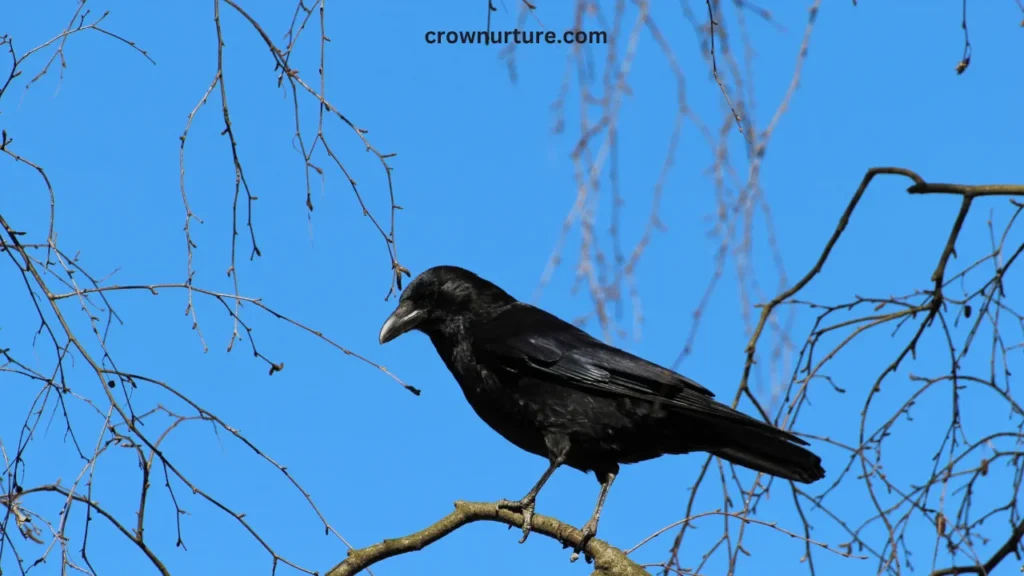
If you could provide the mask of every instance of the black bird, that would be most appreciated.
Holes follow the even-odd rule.
[[[418,275],[401,295],[398,306],[382,326],[378,340],[383,344],[414,328],[426,334],[480,418],[511,443],[528,452],[548,458],[550,465],[538,481],[520,501],[500,500],[497,506],[524,514],[523,542],[529,534],[536,496],[553,472],[563,463],[584,472],[594,471],[601,485],[597,506],[582,530],[584,537],[576,553],[596,534],[601,508],[620,466],[668,455],[704,451],[751,469],[793,481],[810,483],[825,477],[820,457],[799,446],[808,444],[792,434],[745,415],[713,399],[713,393],[692,380],[598,340],[582,330],[541,309],[519,301],[494,284],[463,268],[439,265]]]

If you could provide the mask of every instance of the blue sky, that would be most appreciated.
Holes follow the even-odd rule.
[[[454,501],[521,497],[547,464],[513,447],[478,420],[425,337],[412,334],[381,347],[376,334],[395,303],[384,300],[391,276],[383,245],[339,170],[320,154],[325,183],[313,182],[313,215],[306,210],[303,162],[294,149],[292,95],[277,88],[272,58],[252,28],[224,6],[225,74],[238,150],[254,195],[254,220],[262,257],[249,262],[247,232],[239,235],[239,290],[368,358],[424,392],[414,397],[380,371],[249,305],[243,311],[260,351],[286,368],[270,377],[245,340],[226,353],[232,326],[220,303],[202,298],[195,307],[210,352],[204,353],[180,290],[117,293],[111,297],[124,325],[113,328],[108,345],[121,368],[170,383],[244,434],[300,481],[335,528],[356,547],[419,530],[449,512]],[[482,28],[483,2],[431,2],[327,3],[327,95],[383,153],[392,153],[399,258],[415,274],[438,263],[464,265],[527,301],[534,293],[576,194],[570,155],[578,134],[578,93],[570,92],[564,134],[553,134],[555,101],[565,69],[565,46],[521,46],[514,84],[495,47],[425,44],[426,30]],[[1022,14],[1012,1],[969,4],[973,60],[963,76],[953,73],[962,49],[959,2],[917,2],[894,5],[831,3],[820,11],[798,89],[769,146],[761,177],[791,281],[812,265],[867,168],[883,165],[911,168],[929,180],[981,184],[1021,182]],[[182,283],[187,271],[178,138],[217,67],[210,5],[102,1],[91,8],[109,30],[136,41],[157,64],[109,37],[84,32],[68,40],[62,80],[56,67],[27,91],[23,88],[52,52],[33,57],[0,103],[0,124],[14,141],[9,148],[44,167],[55,189],[58,243],[94,274],[117,284]],[[635,274],[645,316],[641,338],[617,338],[615,344],[667,366],[678,356],[713,267],[717,240],[708,236],[716,206],[705,139],[689,122],[684,127],[659,213],[667,231],[656,233]],[[820,278],[804,297],[838,304],[859,295],[890,296],[926,286],[958,207],[953,197],[908,197],[903,178],[877,178]],[[326,570],[344,557],[345,547],[324,528],[288,480],[230,436],[194,422],[181,426],[163,445],[188,477],[246,517],[283,556],[310,569]],[[624,236],[629,247],[642,235],[676,112],[675,80],[651,35],[642,34],[619,124]],[[185,183],[192,209],[205,223],[192,223],[196,286],[228,293],[233,173],[217,92],[196,116],[187,144]],[[173,573],[270,572],[270,557],[235,521],[176,484],[185,550],[176,549],[175,514],[161,480],[154,482],[145,536]],[[466,527],[421,552],[384,561],[374,573],[512,574],[521,572],[589,574],[553,541],[536,535],[523,545],[503,525],[484,523]],[[610,493],[599,537],[625,549],[682,517],[702,456],[689,454],[626,467]],[[846,395],[821,382],[796,429],[856,444],[859,410],[872,383],[907,333],[858,341],[828,371]],[[734,265],[729,265],[705,314],[696,347],[678,369],[730,400],[741,375],[746,339]],[[806,21],[806,2],[775,12],[785,31],[747,16],[754,45],[758,124],[762,129],[787,90]],[[721,95],[699,55],[697,39],[674,2],[652,11],[687,76],[687,102],[716,131],[722,119]],[[38,322],[14,265],[5,260],[0,277],[0,347],[39,371],[52,371],[53,351],[32,341]],[[31,242],[45,242],[49,202],[37,173],[0,156],[0,213]],[[24,486],[72,480],[81,467],[58,416],[40,427],[26,454]],[[386,219],[389,202],[381,166],[345,126],[331,120],[324,128],[374,214]],[[133,452],[112,448],[96,466],[93,496],[132,523],[141,478]],[[19,53],[54,36],[66,23],[75,4],[66,2],[46,8],[11,2],[0,8],[0,34],[11,34]],[[538,498],[538,511],[579,526],[589,517],[599,487],[593,478],[568,469],[558,472]],[[784,574],[801,567],[802,543],[763,527],[749,526],[741,570]],[[592,308],[585,291],[571,292],[581,236],[575,228],[567,238],[565,260],[537,303],[567,320]],[[139,552],[100,520],[91,526],[89,555],[100,574],[133,574],[149,565]],[[38,385],[1,371],[0,438],[10,454]],[[1005,199],[979,200],[959,242],[955,270],[988,251],[987,218],[1004,226],[1010,212]],[[887,456],[904,486],[918,481],[938,438],[908,429]],[[942,341],[934,338],[913,365],[886,379],[884,405],[902,403],[908,374],[942,374]],[[778,483],[757,516],[800,532],[787,488]],[[275,41],[282,41],[293,6],[254,1],[247,6]],[[918,572],[931,567],[935,529],[917,519],[907,534]],[[863,520],[870,505],[862,485],[850,480],[832,503],[840,513]],[[934,432],[950,409],[946,392],[921,399],[914,425]],[[683,565],[693,567],[719,534],[723,520],[709,517],[688,543]],[[820,574],[863,574],[878,562],[844,559],[820,550],[813,557]],[[538,3],[538,18],[546,29],[561,31],[572,23],[571,3]],[[1012,426],[986,417],[992,399],[981,395],[963,416],[974,432]],[[68,387],[102,403],[97,379],[80,364],[69,371]],[[850,538],[824,515],[812,513],[813,539],[836,546]],[[312,27],[292,66],[316,80],[317,50]],[[142,385],[132,396],[137,405],[183,408],[155,387]],[[87,447],[99,438],[98,419],[79,403],[74,414]],[[638,561],[663,561],[674,531],[636,552]],[[766,295],[775,292],[769,253],[761,243],[754,248]],[[491,18],[495,30],[515,27],[516,3],[507,0]],[[830,474],[846,465],[844,452],[816,442]],[[64,309],[96,352],[87,317],[69,300]],[[710,485],[698,495],[698,512],[721,507],[720,488]],[[61,499],[41,496],[28,507],[55,519]],[[79,543],[85,514],[76,508],[67,532]],[[32,560],[44,549],[15,537],[19,552]],[[55,552],[32,573],[56,573],[61,562]],[[315,125],[315,107],[305,98],[302,115],[308,131]],[[800,343],[813,317],[802,313],[793,331]],[[702,573],[723,573],[720,555]],[[9,551],[0,569],[18,573]],[[772,394],[767,379],[757,389],[767,402]],[[965,369],[987,366],[981,354]]]

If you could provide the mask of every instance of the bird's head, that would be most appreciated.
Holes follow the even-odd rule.
[[[412,281],[401,294],[398,306],[385,322],[379,333],[379,342],[384,344],[411,330],[416,329],[428,334],[440,332],[452,326],[495,314],[516,300],[499,287],[468,270],[454,266],[436,266],[423,272]]]

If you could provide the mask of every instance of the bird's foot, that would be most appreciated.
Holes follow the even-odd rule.
[[[585,552],[585,548],[589,541],[597,534],[597,522],[592,518],[581,528],[582,536],[579,543],[575,548],[574,551],[570,557],[570,562],[575,562],[579,557],[581,550],[584,553],[585,559],[588,564],[592,562],[592,558]]]
[[[503,509],[515,512],[520,512],[523,516],[523,535],[520,541],[520,544],[524,543],[528,537],[532,527],[532,519],[535,508],[535,497],[528,495],[518,501],[512,501],[505,499],[498,500],[497,507],[499,510]]]

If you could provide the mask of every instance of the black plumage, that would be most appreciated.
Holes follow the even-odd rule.
[[[584,526],[584,543],[596,533],[601,507],[620,464],[634,463],[669,454],[705,451],[751,469],[789,480],[809,483],[825,477],[820,458],[803,447],[807,443],[792,434],[745,415],[713,399],[713,393],[696,382],[601,341],[542,309],[520,302],[494,284],[463,268],[439,265],[418,275],[403,292],[397,308],[384,324],[378,337],[383,344],[414,328],[425,333],[460,386],[473,410],[493,429],[521,449],[548,458],[550,465],[536,485],[518,502],[502,500],[498,506],[524,512],[524,541],[528,533],[536,495],[555,469],[564,464],[585,472],[593,471],[602,485],[599,500],[591,519]]]

